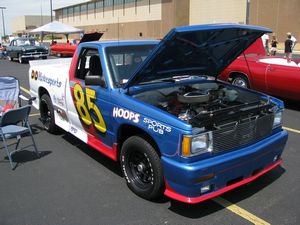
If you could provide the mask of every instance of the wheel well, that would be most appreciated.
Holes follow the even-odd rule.
[[[228,77],[229,79],[227,80],[231,83],[233,78],[238,77],[236,76],[240,76],[246,79],[250,87],[251,87],[250,81],[247,75],[243,73],[239,72],[232,72]]]
[[[40,86],[38,93],[38,95],[39,99],[40,99],[42,95],[46,94],[50,96],[48,92],[45,88],[41,87]]]
[[[118,143],[118,157],[119,159],[119,154],[123,144],[125,141],[127,139],[132,136],[138,136],[142,137],[150,143],[154,148],[157,152],[160,158],[161,154],[157,144],[152,137],[143,130],[137,127],[131,125],[125,124],[120,127],[118,131],[117,141]]]

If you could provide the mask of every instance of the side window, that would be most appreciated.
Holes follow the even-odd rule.
[[[81,53],[78,61],[77,68],[75,76],[78,79],[85,80],[86,76],[93,76],[97,75],[101,77],[102,82],[101,82],[100,86],[104,87],[106,86],[105,79],[103,75],[103,72],[99,54],[97,49],[87,48],[82,48]]]

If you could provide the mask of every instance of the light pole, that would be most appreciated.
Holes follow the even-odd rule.
[[[50,0],[50,10],[51,20],[51,24],[53,21],[52,8],[52,0]],[[52,32],[51,38],[52,36],[51,40],[52,38],[52,45],[54,40],[53,34]]]
[[[51,15],[50,13],[51,17],[51,22],[53,22],[53,18],[52,9],[52,0],[50,0],[50,11]]]
[[[4,18],[3,9],[6,9],[6,7],[0,7],[2,14],[2,19],[3,33],[3,38],[5,41],[5,35],[6,37],[5,30],[5,25]]]

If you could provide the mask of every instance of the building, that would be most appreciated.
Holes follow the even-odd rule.
[[[245,23],[246,11],[246,0],[230,0],[231,4],[223,6],[224,12],[217,17],[210,13],[211,17],[207,17],[208,13],[213,9],[213,5],[220,4],[218,0],[130,0],[99,0],[97,1],[90,1],[57,9],[55,9],[56,20],[83,29],[87,32],[100,31],[105,33],[103,39],[158,39],[163,37],[169,30],[175,26],[204,23],[221,22],[228,22]],[[244,13],[240,12],[238,16],[234,15],[235,10],[243,8]],[[202,12],[199,17],[199,10]]]
[[[297,39],[300,43],[300,1],[298,0],[251,0],[250,7],[250,12],[249,23],[255,25],[263,26],[271,28],[276,34],[280,42],[283,42],[286,38],[287,32],[291,32]]]
[[[55,9],[56,20],[83,29],[87,32],[99,31],[105,33],[102,39],[160,39],[172,28],[176,26],[215,23],[229,23],[250,24],[264,26],[271,28],[278,34],[279,40],[284,41],[286,32],[292,32],[300,41],[300,31],[296,30],[300,27],[300,17],[296,16],[300,14],[300,0],[199,0],[94,0],[92,1],[86,1],[82,3],[61,8]]]
[[[12,33],[15,35],[19,35],[26,34],[31,30],[41,26],[50,22],[51,21],[51,17],[49,16],[41,16],[29,15],[25,15],[27,16],[23,16],[15,17],[12,21],[11,25],[12,29]]]

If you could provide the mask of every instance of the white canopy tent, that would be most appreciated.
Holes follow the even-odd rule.
[[[39,34],[43,37],[43,35],[48,34],[65,34],[67,37],[68,40],[68,35],[74,33],[81,33],[85,32],[81,29],[73,27],[69,25],[64,24],[57,21],[52,21],[54,22],[49,23],[37,28],[30,31],[30,33]]]

